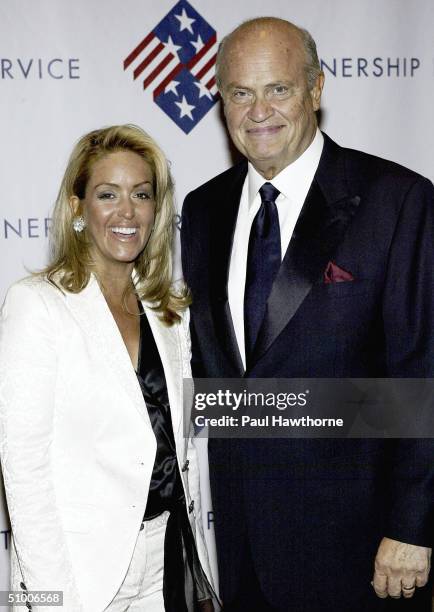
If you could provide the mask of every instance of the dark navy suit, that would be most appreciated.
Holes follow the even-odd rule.
[[[341,148],[326,136],[321,160],[271,292],[251,366],[244,373],[228,306],[227,283],[232,241],[247,162],[237,165],[190,193],[184,202],[181,240],[184,276],[192,292],[191,323],[194,375],[204,377],[434,377],[434,273],[433,269],[434,189],[430,181],[396,164],[357,151]],[[209,440],[210,477],[214,509],[221,595],[225,603],[244,600],[232,609],[308,612],[363,612],[381,610],[430,610],[429,587],[418,589],[413,601],[379,600],[370,586],[376,550],[383,536],[418,545],[433,546],[434,440],[345,440],[309,439],[305,440]],[[353,276],[354,281],[325,284],[323,275],[330,260]],[[260,603],[260,592],[269,605]]]

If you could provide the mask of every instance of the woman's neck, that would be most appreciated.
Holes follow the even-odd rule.
[[[117,267],[109,270],[107,269],[95,269],[95,274],[97,278],[104,296],[109,303],[115,306],[123,304],[127,296],[135,294],[134,286],[131,277],[133,269],[133,265],[128,265],[121,268]]]

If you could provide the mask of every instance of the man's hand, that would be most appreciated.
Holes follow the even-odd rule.
[[[412,597],[416,588],[424,586],[427,582],[430,569],[431,548],[408,544],[387,538],[383,538],[378,549],[375,561],[375,570],[372,584],[377,596],[384,599],[388,596],[395,598],[403,597],[408,598]]]

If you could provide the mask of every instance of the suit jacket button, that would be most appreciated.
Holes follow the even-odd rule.
[[[24,590],[28,590],[26,588],[26,586],[24,582],[20,582],[20,588]]]
[[[26,607],[30,610],[32,610],[32,605],[28,602],[26,602]]]
[[[194,501],[193,499],[189,505],[188,510],[190,514],[193,511],[194,507]]]
[[[189,459],[188,461],[187,459],[182,467],[182,472],[184,472],[188,470],[189,468]]]

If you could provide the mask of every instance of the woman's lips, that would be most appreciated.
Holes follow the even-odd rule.
[[[110,232],[112,236],[122,241],[133,241],[138,234],[137,228],[127,227],[129,228],[123,227],[112,227]]]

